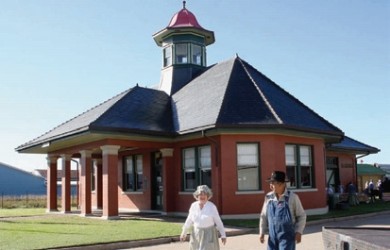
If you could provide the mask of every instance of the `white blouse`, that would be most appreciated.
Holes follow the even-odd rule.
[[[191,205],[188,216],[183,227],[183,235],[193,226],[196,228],[205,228],[210,227],[215,225],[221,236],[221,238],[226,238],[225,229],[216,207],[212,202],[208,201],[205,203],[203,209],[200,208],[199,201],[194,201]]]

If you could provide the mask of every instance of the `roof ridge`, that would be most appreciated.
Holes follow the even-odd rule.
[[[250,64],[240,58],[239,58],[242,62],[243,64],[244,62],[248,65],[255,71],[262,75],[262,76],[266,78],[271,82],[278,88],[287,94],[296,101],[298,102],[308,110],[317,116],[325,122],[330,126],[337,130],[338,130],[344,134],[344,133],[340,128],[336,126],[332,123],[326,119],[321,115],[304,103],[299,99],[293,95],[288,91],[283,88],[282,87],[267,76],[258,70]]]
[[[77,115],[72,118],[69,119],[64,122],[61,123],[50,130],[35,138],[34,138],[27,142],[17,147],[17,149],[20,148],[24,147],[24,146],[34,142],[39,143],[39,141],[38,139],[47,135],[58,128],[68,123],[69,123],[79,117],[99,107],[116,98],[121,95],[124,95],[132,90],[135,87],[132,87],[128,89],[106,100],[96,105]],[[50,138],[47,138],[43,141],[46,141]],[[62,135],[60,134],[59,134],[55,136]],[[115,104],[114,102],[111,106]],[[96,117],[95,121],[97,119]],[[136,87],[139,85],[135,86]]]
[[[283,121],[276,112],[264,94],[249,72],[243,62],[241,58],[237,55],[236,54],[236,59],[238,60],[249,78],[260,95],[267,107],[274,116],[278,123],[282,124],[284,123]]]

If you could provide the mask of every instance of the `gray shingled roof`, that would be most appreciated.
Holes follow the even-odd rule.
[[[235,57],[227,61],[214,65],[201,75],[186,85],[172,96],[175,130],[181,134],[202,129],[216,127],[231,127],[280,128],[295,129],[320,133],[338,134],[342,136],[342,131],[317,114],[283,89],[239,57]]]
[[[343,132],[323,118],[239,57],[228,60],[211,66],[198,76],[170,97],[163,91],[139,87],[131,88],[101,104],[62,124],[43,135],[17,148],[18,151],[50,141],[64,138],[85,132],[136,133],[153,135],[170,136],[189,133],[210,128],[265,128],[269,129],[278,128],[298,130],[305,132],[310,132],[342,136]]]
[[[89,131],[92,132],[106,131],[117,132],[130,132],[164,134],[173,134],[172,118],[170,104],[170,98],[165,92],[136,86],[136,87],[129,89],[73,118],[54,128],[48,132],[20,146],[15,150],[19,151],[29,147],[50,141],[70,136]]]
[[[377,148],[368,145],[358,141],[349,137],[345,136],[341,142],[332,144],[328,148],[332,150],[345,151],[351,151],[359,153],[367,153],[369,154],[374,153],[378,153],[380,150]]]

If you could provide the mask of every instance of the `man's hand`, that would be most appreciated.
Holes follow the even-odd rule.
[[[297,232],[296,231],[295,236],[296,243],[300,243],[301,241],[301,237],[303,236],[299,233]]]
[[[260,243],[264,243],[264,234],[261,234],[259,237]]]
[[[222,244],[225,245],[227,240],[226,238],[221,238]]]

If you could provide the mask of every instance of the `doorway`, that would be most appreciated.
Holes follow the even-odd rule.
[[[151,157],[152,161],[151,160],[152,178],[152,182],[151,189],[152,187],[151,198],[152,198],[151,205],[152,210],[163,210],[163,186],[162,159],[161,152],[153,152]]]
[[[326,160],[326,187],[332,187],[334,192],[340,192],[340,179],[339,175],[338,158],[336,157],[327,157]]]

